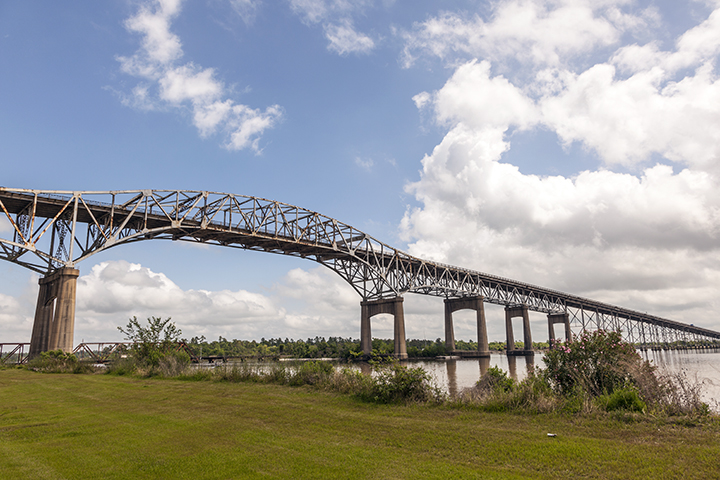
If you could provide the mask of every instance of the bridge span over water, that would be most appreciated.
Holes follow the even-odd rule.
[[[573,330],[620,329],[627,340],[646,346],[657,346],[679,342],[699,344],[720,341],[718,332],[534,285],[471,270],[420,259],[385,244],[351,226],[315,212],[291,205],[256,197],[201,191],[160,190],[94,191],[46,191],[0,187],[0,215],[10,223],[11,231],[0,236],[0,257],[42,274],[30,349],[31,355],[50,349],[72,350],[77,264],[103,250],[127,243],[158,239],[194,242],[307,258],[326,266],[342,277],[361,297],[361,345],[366,354],[371,351],[371,317],[384,313],[393,315],[395,328],[395,355],[406,358],[403,294],[412,293],[444,297],[446,344],[451,351],[455,349],[452,314],[461,308],[477,311],[478,355],[489,355],[484,302],[505,306],[508,354],[532,354],[532,344],[528,311],[547,313],[549,339],[555,339],[554,325],[564,325],[566,338],[570,338]],[[512,320],[517,317],[522,318],[524,349],[515,350]]]

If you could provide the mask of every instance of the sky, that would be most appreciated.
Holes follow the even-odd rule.
[[[124,0],[60,2],[0,0],[0,186],[45,190],[188,189],[259,196],[316,211],[353,226],[383,242],[420,257],[546,287],[720,331],[720,56],[720,1],[540,0],[273,0]],[[360,298],[339,276],[309,260],[178,242],[148,241],[109,249],[79,264],[75,341],[120,341],[129,317],[170,316],[187,338],[360,337]],[[0,268],[0,342],[30,340],[39,275],[7,261]],[[406,335],[410,338],[444,338],[442,299],[409,294],[405,296]],[[504,341],[503,307],[486,305],[490,340]],[[456,312],[456,338],[476,340],[473,311]],[[392,338],[392,318],[386,315],[373,318],[373,337]],[[544,314],[532,313],[533,339],[546,340],[547,328]],[[0,236],[10,236],[9,223],[0,220]]]

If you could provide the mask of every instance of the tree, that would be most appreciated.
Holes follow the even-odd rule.
[[[157,366],[160,360],[165,354],[173,352],[177,347],[177,343],[183,333],[171,321],[171,316],[164,320],[160,317],[151,317],[147,319],[148,323],[146,327],[141,325],[137,318],[134,315],[125,328],[117,327],[119,331],[125,335],[125,339],[133,342],[132,350],[137,359],[146,361],[152,365]]]

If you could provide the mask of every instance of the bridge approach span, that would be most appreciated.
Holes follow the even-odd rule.
[[[78,263],[103,250],[127,243],[156,239],[196,242],[308,258],[330,268],[344,279],[376,313],[396,313],[392,308],[381,306],[409,292],[455,299],[479,298],[483,301],[512,308],[522,307],[554,316],[566,315],[569,324],[577,330],[619,329],[633,342],[656,345],[677,342],[706,342],[720,339],[718,332],[533,285],[475,271],[420,259],[385,244],[351,226],[315,212],[291,205],[256,197],[201,191],[164,190],[92,191],[49,191],[0,188],[0,218],[4,217],[9,225],[0,236],[0,257],[45,275],[52,275],[63,269],[74,269]]]

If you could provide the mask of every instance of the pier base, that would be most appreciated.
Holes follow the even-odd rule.
[[[79,270],[71,268],[62,268],[38,280],[40,285],[29,352],[29,357],[33,358],[42,352],[59,349],[67,353],[73,352],[74,321],[76,297],[76,286]]]

